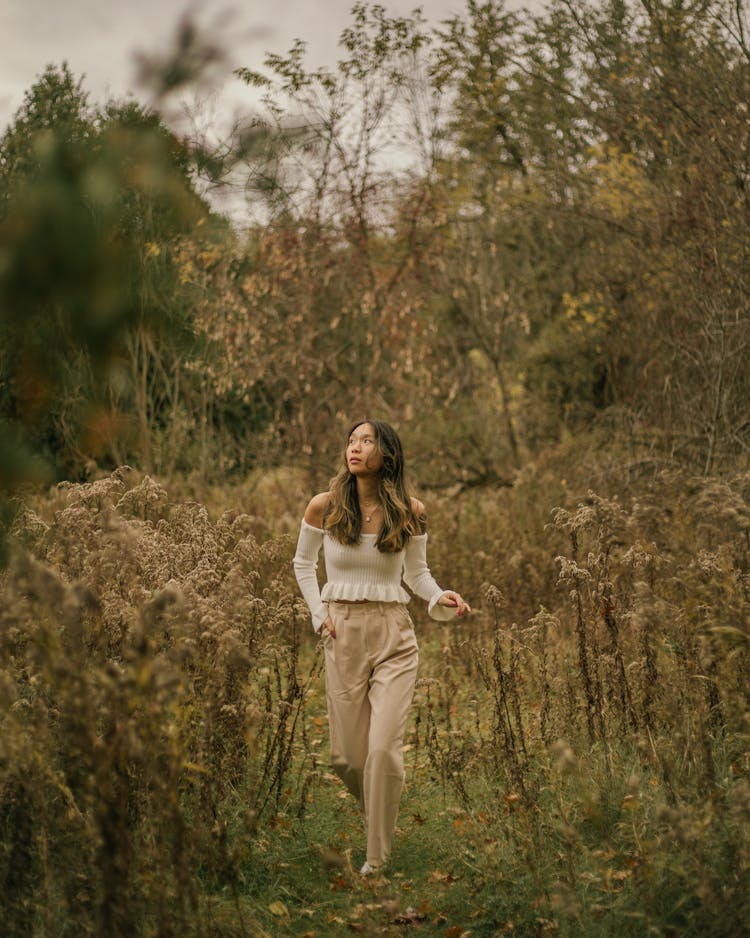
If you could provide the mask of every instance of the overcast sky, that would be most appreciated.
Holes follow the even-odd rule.
[[[136,94],[134,52],[157,52],[167,48],[181,15],[189,8],[193,10],[200,25],[217,27],[228,47],[229,66],[259,67],[266,51],[286,52],[296,37],[307,41],[310,65],[331,65],[336,61],[338,37],[350,20],[349,13],[354,0],[246,0],[242,4],[226,0],[200,0],[189,5],[187,0],[5,0],[0,0],[0,128],[4,128],[23,101],[24,92],[49,63],[59,64],[66,59],[75,77],[85,75],[84,86],[94,102],[102,102],[109,96],[121,97],[131,90]],[[464,0],[425,0],[421,4],[425,16],[435,24],[465,7]],[[380,0],[390,13],[406,14],[419,4],[418,0]],[[236,103],[241,92],[239,83],[228,79],[224,93]]]
[[[49,63],[59,66],[66,60],[75,78],[83,78],[83,86],[92,104],[102,104],[109,98],[123,98],[131,94],[148,105],[148,92],[138,86],[136,54],[164,55],[173,48],[179,22],[188,11],[204,33],[218,38],[226,58],[209,99],[202,91],[198,108],[193,107],[198,129],[213,138],[221,138],[234,117],[242,121],[258,110],[260,93],[231,76],[233,67],[261,68],[267,52],[286,53],[297,37],[307,42],[307,63],[309,67],[334,66],[340,55],[338,40],[343,29],[351,23],[352,0],[192,0],[73,0],[0,0],[0,135],[23,102],[24,94]],[[429,23],[436,26],[453,14],[465,11],[465,0],[378,0],[391,15],[406,15],[419,5]],[[211,196],[214,206],[242,224],[248,214],[244,198],[230,189]],[[195,102],[182,96],[160,112],[178,132],[188,127],[180,108]],[[507,0],[506,8],[542,10],[546,0]]]

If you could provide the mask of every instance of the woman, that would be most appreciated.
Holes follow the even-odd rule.
[[[333,768],[359,803],[366,818],[367,858],[360,872],[365,876],[379,871],[390,853],[404,777],[402,740],[416,680],[418,652],[413,625],[405,606],[410,597],[401,584],[402,579],[413,592],[428,601],[428,610],[433,619],[448,620],[472,611],[458,593],[438,587],[426,563],[426,524],[424,504],[409,494],[404,479],[403,453],[399,437],[389,424],[373,419],[354,424],[347,439],[344,465],[332,481],[330,491],[315,496],[308,504],[301,527],[294,563],[296,578],[311,612],[314,629],[322,634],[325,653],[327,699]],[[327,579],[321,595],[316,575],[317,561],[323,544]]]

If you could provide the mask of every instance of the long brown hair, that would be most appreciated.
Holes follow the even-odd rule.
[[[400,438],[392,426],[385,422],[368,418],[358,421],[351,426],[347,435],[347,442],[356,428],[366,423],[372,426],[376,445],[382,459],[379,482],[378,497],[383,513],[383,522],[376,541],[377,550],[386,553],[396,553],[404,549],[410,537],[425,532],[425,519],[416,517],[413,507],[411,491],[404,478],[404,457]],[[343,466],[330,482],[330,499],[324,515],[323,527],[330,535],[343,544],[356,544],[361,540],[362,516],[357,493],[357,479],[348,469],[345,447]]]

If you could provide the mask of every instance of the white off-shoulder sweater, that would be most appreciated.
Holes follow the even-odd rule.
[[[428,612],[433,619],[444,621],[452,619],[457,613],[457,609],[438,605],[438,600],[445,592],[432,577],[426,561],[427,534],[412,536],[405,549],[397,553],[382,553],[375,547],[377,534],[362,534],[360,542],[355,545],[343,545],[319,528],[314,527],[303,520],[293,563],[297,582],[311,612],[314,630],[318,631],[328,615],[327,602],[339,600],[366,600],[408,603],[410,596],[401,584],[402,579],[413,592],[428,602]],[[320,546],[323,545],[327,579],[321,594],[316,573]]]

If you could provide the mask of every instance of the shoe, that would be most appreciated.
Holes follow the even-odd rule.
[[[366,861],[363,865],[360,870],[360,875],[364,876],[364,877],[376,875],[380,873],[381,869],[379,866],[375,866]]]

